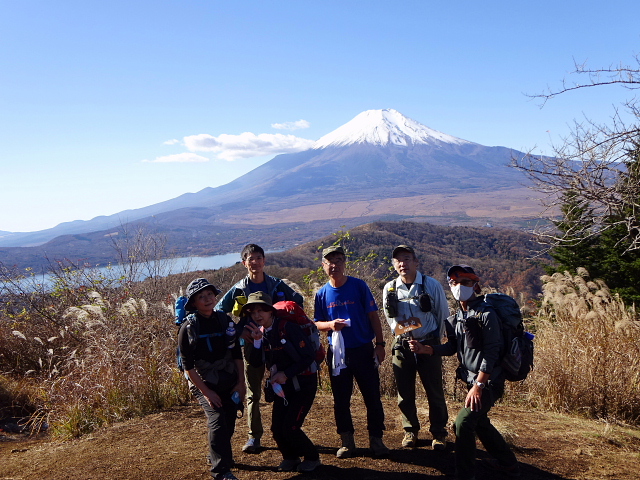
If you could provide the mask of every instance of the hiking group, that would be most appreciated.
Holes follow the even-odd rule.
[[[382,325],[373,293],[363,280],[346,275],[346,252],[338,245],[322,250],[322,267],[329,279],[315,294],[313,320],[305,316],[302,296],[283,281],[264,273],[265,255],[261,247],[249,243],[240,254],[248,274],[215,303],[220,290],[203,278],[194,279],[176,305],[176,323],[180,325],[178,360],[193,393],[206,413],[212,477],[234,480],[231,441],[238,412],[242,411],[246,400],[249,437],[242,451],[259,454],[264,430],[259,406],[262,395],[272,405],[271,432],[282,457],[277,471],[312,472],[322,464],[317,448],[301,427],[314,402],[318,381],[317,371],[325,356],[318,332],[327,332],[329,348],[326,357],[334,405],[335,429],[341,440],[336,456],[343,459],[353,456],[356,448],[351,410],[351,399],[355,380],[366,405],[369,446],[374,456],[386,456],[391,452],[382,440],[385,427],[378,367],[387,357]],[[524,346],[521,319],[516,303],[509,297],[515,307],[521,324],[509,326],[496,302],[480,294],[479,275],[468,265],[454,265],[446,274],[458,310],[451,317],[442,284],[418,271],[419,262],[413,248],[402,244],[392,251],[392,262],[398,277],[383,286],[383,312],[395,338],[390,348],[404,435],[401,447],[415,448],[420,428],[416,403],[416,374],[420,379],[427,397],[432,449],[446,450],[448,413],[443,387],[441,357],[456,354],[460,364],[455,374],[467,384],[468,393],[453,425],[456,479],[469,480],[475,479],[476,435],[492,458],[484,459],[484,466],[512,477],[520,476],[517,459],[497,429],[491,424],[487,413],[503,393],[505,379],[520,379],[528,373],[529,358],[521,361],[521,352],[510,345]]]

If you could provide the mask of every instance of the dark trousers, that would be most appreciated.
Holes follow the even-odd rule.
[[[482,407],[480,411],[473,412],[468,408],[461,408],[454,425],[456,435],[455,446],[455,460],[457,477],[461,479],[474,478],[475,472],[476,450],[476,434],[488,453],[492,455],[503,465],[512,465],[516,463],[517,459],[498,430],[492,425],[488,417],[488,412],[503,392],[504,385],[491,385],[483,389],[481,401]]]
[[[234,464],[231,441],[235,426],[237,407],[230,397],[230,392],[225,395],[219,394],[223,404],[221,408],[213,408],[199,389],[192,387],[191,390],[205,412],[207,419],[209,451],[211,466],[211,471],[213,474],[229,472]]]
[[[408,347],[403,345],[401,340],[395,339],[392,351],[392,364],[398,392],[397,399],[402,416],[402,424],[405,431],[417,433],[420,429],[420,423],[418,418],[416,402],[416,374],[418,374],[428,399],[430,430],[433,436],[439,438],[447,436],[446,426],[448,419],[448,412],[443,388],[442,371],[442,357],[434,355],[415,355]],[[436,338],[433,343],[439,343]]]
[[[370,343],[358,347],[346,349],[345,358],[346,368],[343,368],[337,376],[330,375],[330,380],[334,402],[334,414],[338,434],[355,432],[350,409],[354,383],[355,379],[362,394],[367,411],[367,426],[370,436],[381,438],[385,429],[384,422],[384,413],[381,399],[379,374],[374,362],[374,346]],[[330,349],[328,356],[328,363],[331,374],[331,368],[333,355]]]
[[[300,390],[296,392],[291,378],[284,384],[285,399],[275,396],[272,412],[271,430],[275,441],[284,459],[294,459],[298,457],[303,457],[307,460],[319,460],[319,455],[317,449],[301,428],[315,398],[317,389],[317,374],[311,375],[297,375]]]

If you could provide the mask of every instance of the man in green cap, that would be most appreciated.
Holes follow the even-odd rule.
[[[392,251],[392,264],[399,276],[385,285],[383,292],[383,303],[386,320],[395,336],[392,351],[393,371],[397,387],[397,400],[402,416],[402,423],[405,433],[402,443],[403,447],[412,448],[416,446],[420,424],[418,417],[416,402],[416,374],[418,374],[427,395],[429,410],[430,431],[433,437],[431,444],[434,450],[443,450],[446,446],[448,412],[443,388],[442,373],[442,359],[438,356],[418,355],[410,350],[409,341],[414,340],[426,345],[438,345],[445,334],[445,323],[449,313],[448,303],[442,286],[438,281],[421,273],[418,269],[419,263],[413,248],[407,245],[399,245]]]
[[[372,294],[364,280],[345,275],[346,257],[343,247],[331,246],[322,251],[322,266],[330,280],[316,293],[314,319],[319,330],[330,332],[330,348],[327,359],[331,375],[330,379],[334,401],[334,410],[337,432],[340,436],[342,444],[337,453],[337,458],[347,458],[353,456],[355,450],[354,427],[350,410],[354,379],[358,385],[366,405],[370,448],[375,456],[387,455],[389,450],[382,441],[382,436],[385,429],[383,408],[380,396],[380,381],[377,365],[385,359],[385,344],[377,306]]]

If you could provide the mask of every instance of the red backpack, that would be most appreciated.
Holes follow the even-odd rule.
[[[276,311],[276,316],[283,320],[294,323],[300,326],[302,330],[309,339],[315,353],[315,361],[303,374],[312,374],[319,370],[320,365],[324,361],[326,354],[324,347],[320,340],[320,335],[315,323],[307,316],[302,308],[295,301],[281,301],[272,305]],[[280,337],[284,339],[284,322],[279,322]]]

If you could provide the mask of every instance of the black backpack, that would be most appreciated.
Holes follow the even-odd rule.
[[[501,322],[504,345],[501,365],[505,373],[505,378],[510,381],[520,381],[526,379],[529,373],[534,368],[534,352],[533,335],[525,331],[521,312],[516,300],[508,295],[500,293],[485,294],[484,300],[496,313]]]
[[[226,335],[225,331],[209,334],[199,335],[199,324],[196,313],[187,313],[184,308],[186,301],[186,297],[177,297],[175,308],[176,311],[175,324],[181,329],[183,324],[189,324],[186,328],[190,329],[188,337],[190,345],[194,346],[198,339],[206,339],[210,351],[212,348],[210,341],[211,337],[222,336]],[[176,348],[176,363],[179,370],[184,373],[184,369],[179,344]],[[222,326],[226,327],[229,320],[228,316],[224,313],[219,311],[215,311],[219,321]],[[235,327],[233,335],[233,341],[236,341]]]

